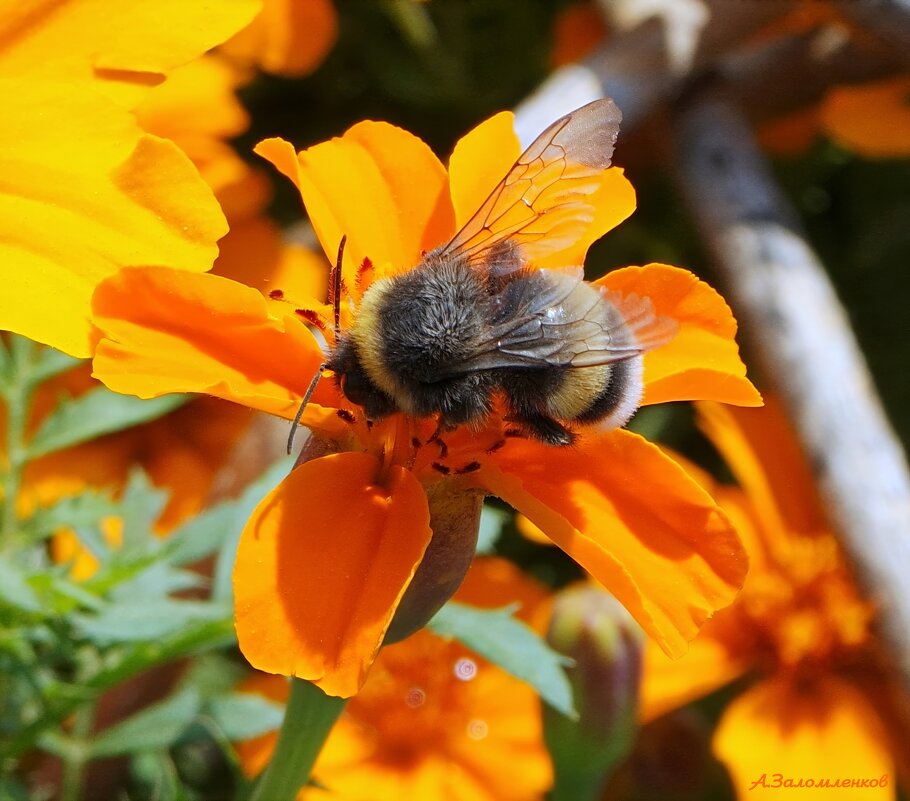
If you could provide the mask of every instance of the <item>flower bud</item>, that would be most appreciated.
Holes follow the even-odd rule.
[[[400,641],[424,626],[458,589],[473,559],[476,548],[484,493],[477,490],[466,490],[449,481],[442,480],[426,488],[430,514],[430,524],[433,534],[424,556],[400,602],[383,642],[389,644]]]
[[[637,711],[642,652],[643,634],[629,614],[612,595],[592,584],[567,588],[555,600],[547,639],[555,650],[574,659],[575,665],[567,669],[573,689],[579,718],[572,720],[550,709],[545,708],[545,733],[553,757],[556,779],[553,800],[570,799],[581,801],[598,797],[601,787],[615,766],[630,750],[637,729]]]

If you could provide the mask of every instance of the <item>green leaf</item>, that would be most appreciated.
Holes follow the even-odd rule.
[[[563,668],[572,662],[551,649],[538,634],[525,624],[513,617],[514,606],[495,610],[484,610],[450,601],[428,622],[428,628],[441,636],[454,638],[519,679],[531,685],[545,701],[558,711],[570,717],[576,717],[570,683]]]
[[[284,715],[284,706],[260,695],[249,693],[232,693],[215,697],[209,702],[208,711],[228,740],[237,741],[252,738],[280,728]]]
[[[72,581],[65,576],[49,573],[48,588],[53,596],[54,611],[62,614],[69,611],[75,605],[94,611],[102,609],[104,605],[102,599],[89,591],[80,583]]]
[[[101,492],[85,491],[77,495],[61,499],[51,506],[37,509],[33,515],[24,522],[24,526],[34,539],[45,539],[56,533],[62,526],[78,529],[88,527],[97,527],[102,518],[119,515],[120,504],[110,497],[109,493]]]
[[[495,550],[495,546],[501,535],[503,528],[511,518],[511,514],[497,507],[485,504],[482,509],[480,521],[476,554],[490,554]]]
[[[78,614],[70,616],[82,634],[98,644],[120,643],[152,640],[174,634],[199,623],[229,619],[232,613],[226,604],[203,601],[184,601],[167,598],[152,599],[141,598],[133,600],[120,600],[106,607],[97,615]]]
[[[0,601],[21,611],[33,613],[42,611],[42,605],[38,597],[28,582],[26,573],[20,568],[4,558],[0,558]]]
[[[80,545],[87,549],[98,561],[102,565],[107,561],[111,553],[111,549],[104,535],[101,531],[98,523],[93,524],[75,526],[75,533]]]
[[[167,751],[147,751],[133,755],[130,762],[132,778],[146,791],[139,797],[157,799],[168,799],[168,801],[187,801],[187,795],[178,778],[177,771]]]
[[[91,743],[90,754],[92,758],[116,756],[136,752],[167,748],[174,744],[182,733],[198,714],[202,700],[195,689],[187,688],[165,700],[146,708],[127,719],[105,730]]]
[[[145,472],[135,467],[130,473],[123,495],[121,507],[121,515],[123,519],[123,543],[117,553],[118,561],[129,561],[139,555],[159,550],[161,542],[153,535],[153,527],[167,503],[168,491],[154,488]]]
[[[191,564],[207,557],[219,550],[226,540],[230,538],[243,523],[239,518],[237,502],[226,502],[203,512],[182,525],[163,543],[163,558],[173,565],[182,565]]]
[[[128,428],[156,419],[186,403],[188,399],[185,395],[169,395],[149,400],[145,400],[112,392],[104,387],[98,387],[75,399],[64,400],[37,431],[28,446],[29,458],[36,458],[101,436]]]
[[[9,371],[11,367],[11,359],[9,351],[2,337],[0,337],[0,383],[6,384],[9,378]]]
[[[24,785],[23,785],[10,776],[0,776],[0,798],[3,801],[28,801],[33,798]]]
[[[182,591],[206,586],[209,580],[197,572],[175,568],[162,561],[152,561],[148,566],[131,577],[113,586],[110,592],[110,599],[128,602],[134,599],[156,599]]]
[[[230,655],[219,653],[207,653],[199,656],[189,664],[181,680],[181,685],[195,687],[206,700],[231,693],[248,674],[248,670]]]

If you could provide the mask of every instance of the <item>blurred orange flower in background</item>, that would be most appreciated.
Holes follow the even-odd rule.
[[[794,155],[807,150],[821,135],[825,135],[843,147],[867,158],[897,158],[910,155],[910,137],[907,133],[910,122],[910,76],[905,72],[847,85],[831,85],[820,100],[763,123],[758,136],[763,145],[776,154]],[[867,31],[855,24],[849,15],[827,0],[806,0],[760,29],[753,37],[754,41],[768,41],[794,36],[816,35],[815,45],[821,53],[828,47],[836,51],[852,39],[859,41],[874,40]]]
[[[434,441],[435,421],[395,415],[371,425],[330,381],[320,383],[301,421],[323,446],[321,456],[299,466],[256,510],[241,539],[235,570],[236,620],[241,649],[255,668],[313,680],[328,694],[351,695],[358,690],[431,539],[432,504],[443,494],[496,494],[522,511],[617,597],[668,653],[679,654],[712,612],[730,602],[744,577],[745,561],[730,524],[705,491],[657,447],[625,429],[585,434],[575,447],[559,449],[506,435],[509,425],[496,413],[476,432],[462,428]],[[94,319],[101,332],[94,373],[114,390],[146,397],[182,391],[210,393],[290,419],[324,357],[311,325],[331,340],[331,309],[318,297],[284,295],[293,306],[222,277],[155,268],[127,269],[102,285],[94,298]],[[286,141],[268,140],[257,149],[297,183],[324,251],[333,258],[342,234],[348,236],[342,274],[355,303],[371,280],[415,266],[423,252],[450,239],[520,155],[510,114],[499,114],[460,140],[446,169],[423,142],[403,130],[376,121],[357,124],[342,137],[298,153]],[[650,297],[657,313],[677,320],[680,330],[670,343],[645,355],[644,404],[699,398],[749,405],[761,403],[739,358],[732,315],[720,296],[686,270],[654,264],[615,271],[597,283],[622,293]],[[596,217],[580,239],[547,259],[547,264],[581,264],[589,244],[633,212],[634,191],[619,169],[606,170],[595,198]],[[342,328],[349,323],[351,310],[342,305]]]
[[[336,12],[332,0],[263,0],[262,10],[251,23],[222,46],[219,51],[240,66],[257,66],[266,72],[287,77],[301,77],[315,70],[324,59],[336,40],[338,24]]]
[[[131,470],[138,467],[145,471],[154,485],[168,491],[168,500],[156,523],[156,532],[163,536],[204,507],[213,482],[227,455],[251,419],[249,411],[217,399],[200,397],[153,421],[119,432],[103,436],[30,460],[25,467],[22,485],[17,496],[17,515],[22,518],[32,515],[36,510],[88,490],[120,492],[127,483]],[[65,372],[40,386],[36,393],[29,422],[29,436],[38,429],[61,398],[77,398],[100,385],[90,376],[87,363]],[[72,562],[71,576],[79,581],[89,577],[97,570],[97,559],[81,542],[76,530],[64,529],[55,534],[51,542],[53,561],[60,563]],[[121,521],[109,517],[102,525],[109,546],[118,547],[121,537]],[[5,460],[5,413],[0,405],[0,464]]]
[[[449,642],[428,631],[421,631],[404,642],[382,650],[361,693],[349,702],[321,752],[313,772],[314,780],[328,790],[325,796],[353,801],[398,801],[402,799],[447,799],[451,801],[531,801],[542,798],[552,781],[552,768],[543,740],[540,703],[533,689],[456,642]],[[544,588],[525,576],[518,568],[503,559],[479,558],[455,597],[460,602],[491,609],[519,601],[521,617],[529,621],[548,596]],[[277,736],[274,732],[236,745],[244,773],[256,776],[270,760]],[[286,700],[290,687],[284,678],[259,673],[240,686],[242,691],[258,693],[279,701]],[[320,792],[305,788],[298,796],[302,799],[323,797]]]
[[[578,61],[590,54],[606,37],[608,33],[603,14],[594,0],[584,0],[572,4],[560,11],[554,23],[553,46],[550,56],[550,63],[554,68]]]
[[[836,87],[829,91],[820,107],[820,118],[823,129],[834,141],[861,155],[873,158],[898,158],[910,155],[910,75],[903,74],[894,76],[878,81],[852,86]]]
[[[865,789],[863,798],[894,798],[893,756],[905,749],[906,731],[902,735],[894,717],[897,688],[892,688],[870,628],[874,607],[859,594],[833,534],[829,529],[810,474],[793,435],[776,404],[768,402],[761,410],[736,410],[713,404],[698,404],[702,426],[732,470],[741,487],[715,485],[705,474],[702,478],[736,526],[750,556],[750,571],[738,600],[706,624],[683,658],[672,663],[651,644],[647,645],[642,690],[642,715],[646,720],[706,694],[743,675],[755,673],[757,680],[724,709],[714,737],[713,750],[729,769],[739,798],[779,798],[788,791],[773,786],[772,773],[793,781],[879,780],[883,775],[889,779],[884,787]],[[855,787],[824,789],[834,797],[857,798]],[[790,792],[806,794],[805,786]],[[755,786],[764,773],[767,782]]]

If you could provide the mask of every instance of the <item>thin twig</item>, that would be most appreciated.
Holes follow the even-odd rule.
[[[905,582],[910,562],[910,474],[902,448],[888,423],[846,315],[820,261],[798,229],[795,212],[780,193],[743,114],[716,90],[708,89],[693,97],[677,116],[673,129],[681,183],[697,222],[715,258],[717,268],[763,373],[784,401],[808,455],[830,517],[869,597],[879,603],[881,632],[893,649],[905,681],[910,687],[910,593]]]

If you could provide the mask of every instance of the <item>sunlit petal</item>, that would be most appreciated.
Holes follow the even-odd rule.
[[[644,405],[671,401],[704,399],[747,406],[761,406],[761,397],[746,376],[746,368],[741,360],[735,338],[737,326],[730,309],[718,293],[687,270],[661,264],[650,264],[643,267],[628,267],[611,272],[595,283],[616,291],[650,298],[657,313],[677,321],[679,328],[671,341],[647,353],[645,357],[645,386]]]
[[[269,316],[265,299],[257,290],[216,275],[188,273],[162,268],[136,268],[120,272],[100,286],[94,298],[95,321],[102,334],[94,361],[94,374],[113,390],[146,398],[174,392],[201,392],[287,417],[293,417],[300,399],[321,362],[323,354],[308,328],[292,314],[280,319]],[[333,393],[330,382],[322,382],[320,392]]]
[[[314,681],[328,694],[350,696],[360,689],[397,605],[430,541],[429,514],[425,492],[411,473],[397,466],[383,476],[379,461],[366,453],[341,453],[302,464],[259,505],[246,526],[238,550],[234,575],[236,623],[241,650],[253,666],[268,672],[293,675]]]
[[[514,116],[512,112],[501,112],[480,123],[457,142],[449,160],[450,195],[455,212],[455,227],[460,229],[480,207],[495,187],[506,175],[520,155],[520,144],[514,129]]]
[[[744,579],[747,565],[745,555],[727,519],[704,490],[656,446],[629,431],[617,430],[600,435],[587,435],[573,448],[554,449],[532,441],[512,441],[494,454],[476,476],[483,485],[523,513],[567,553],[619,598],[644,628],[670,656],[680,656],[703,623],[716,610],[730,604]]]
[[[278,139],[264,140],[255,150],[294,181],[301,193],[313,226],[327,256],[334,262],[341,236],[346,235],[345,272],[352,286],[354,276],[366,257],[374,264],[389,264],[397,271],[415,266],[423,252],[443,243],[453,232],[453,216],[444,168],[428,146],[411,134],[387,123],[362,122],[349,129],[344,135],[295,154],[290,144]]]
[[[0,272],[3,283],[0,312],[3,327],[79,356],[90,356],[90,298],[96,284],[122,266],[151,263],[198,271],[209,269],[217,253],[216,240],[227,231],[223,216],[210,191],[186,156],[170,142],[143,133],[130,114],[101,96],[66,85],[18,81],[0,81],[6,105],[0,132],[0,150],[4,157],[3,187],[0,191]]]
[[[166,72],[193,59],[226,39],[249,22],[260,6],[259,0],[221,0],[216,4],[203,0],[100,0],[61,0],[49,3],[42,0],[4,0],[0,5],[0,77],[28,76],[89,86],[124,105],[132,105],[143,97],[148,88],[161,82]]]

